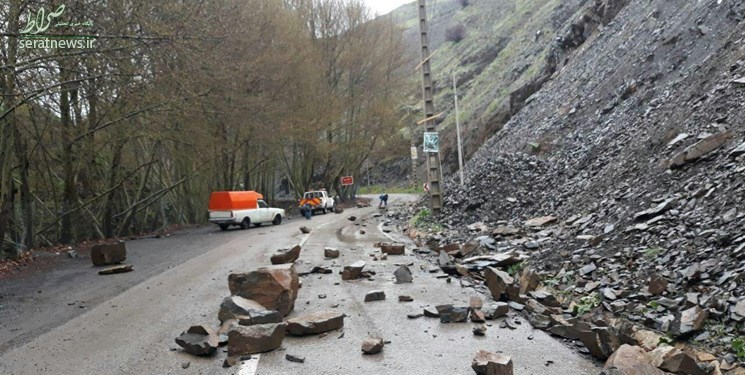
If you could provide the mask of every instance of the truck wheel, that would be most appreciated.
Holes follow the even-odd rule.
[[[250,218],[246,217],[241,223],[240,226],[240,228],[244,230],[249,228],[250,224]]]
[[[219,228],[223,231],[227,231],[229,229],[229,225],[227,224],[219,224]]]
[[[277,225],[281,224],[282,220],[282,219],[281,215],[276,215],[273,221],[272,222],[273,225]]]

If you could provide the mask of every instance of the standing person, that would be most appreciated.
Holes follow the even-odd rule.
[[[311,220],[312,212],[312,207],[310,206],[311,205],[307,203],[305,204],[304,204],[301,210],[303,211],[303,215],[306,219],[307,220]]]

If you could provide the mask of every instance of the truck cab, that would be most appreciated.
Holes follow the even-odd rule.
[[[334,199],[329,196],[326,190],[317,190],[315,191],[311,191],[305,192],[302,198],[299,203],[300,208],[306,204],[310,204],[312,212],[317,212],[319,211],[324,213],[329,212],[333,212],[335,204]]]

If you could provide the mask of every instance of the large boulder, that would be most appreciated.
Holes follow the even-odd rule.
[[[499,301],[501,297],[506,291],[508,286],[514,282],[514,279],[507,273],[492,267],[486,267],[485,274],[486,284],[489,289],[494,300]]]
[[[214,354],[219,344],[218,336],[211,328],[201,325],[190,327],[187,331],[183,332],[179,337],[175,339],[175,342],[184,349],[187,353],[198,356],[208,356]]]
[[[278,250],[271,256],[270,260],[273,265],[286,264],[293,263],[299,258],[301,250],[301,246],[298,244],[289,249],[282,249]]]
[[[248,355],[272,351],[280,347],[284,339],[286,331],[286,323],[271,324],[264,324],[248,326],[234,326],[232,330],[228,333],[228,355],[233,356]]]
[[[299,286],[299,281],[298,274],[292,264],[283,264],[263,267],[251,272],[230,274],[228,280],[231,294],[253,300],[270,310],[275,310],[283,316],[287,315],[293,310]]]
[[[219,310],[218,317],[221,323],[233,319],[240,320],[242,325],[247,325],[273,323],[277,323],[282,322],[282,316],[276,311],[267,309],[256,301],[237,296],[230,296],[224,298]]]
[[[126,247],[124,241],[112,244],[102,244],[93,246],[90,253],[92,262],[94,266],[103,266],[117,264],[124,262],[126,259]]]
[[[296,336],[313,335],[343,328],[345,314],[336,312],[326,311],[322,311],[294,318],[287,320],[287,333]]]

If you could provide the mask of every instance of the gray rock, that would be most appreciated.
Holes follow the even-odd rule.
[[[673,332],[677,337],[686,337],[703,330],[705,321],[708,316],[708,311],[698,306],[693,307],[683,311],[676,315]]]
[[[726,131],[709,136],[690,146],[683,151],[677,154],[672,158],[668,162],[670,168],[678,168],[690,162],[692,162],[722,147],[733,135],[731,131]]]
[[[345,266],[342,272],[342,280],[351,280],[359,278],[367,262],[362,261],[358,261],[346,266]]]
[[[414,280],[413,279],[411,271],[406,265],[401,265],[394,273],[394,275],[396,279],[396,283],[398,284],[405,283],[410,283]]]
[[[340,252],[339,250],[334,248],[326,247],[324,250],[324,257],[330,259],[337,258],[340,256]]]
[[[96,245],[92,247],[90,252],[91,260],[94,266],[103,266],[117,264],[124,262],[126,259],[126,247],[125,242],[121,241],[113,244],[106,244]]]
[[[242,325],[262,324],[271,323],[278,323],[282,321],[282,317],[277,311],[267,309],[259,303],[255,301],[238,296],[231,296],[223,298],[218,315],[218,320],[222,323],[228,320],[235,319],[240,319]]]
[[[441,323],[464,323],[468,321],[469,315],[469,307],[454,307],[451,305],[438,305],[436,307]]]
[[[248,326],[236,326],[229,332],[228,347],[228,355],[231,356],[262,353],[271,351],[280,347],[284,339],[286,331],[286,323],[279,323],[277,324],[264,324]]]
[[[376,290],[378,291],[372,291],[367,293],[364,300],[366,302],[378,301],[385,300],[386,296],[384,291],[380,290]]]
[[[287,320],[287,333],[294,336],[300,336],[320,334],[326,332],[343,328],[345,314],[331,311],[325,311],[308,314]]]
[[[472,360],[472,368],[476,374],[483,375],[513,375],[513,364],[511,358],[505,354],[489,352],[483,350],[479,350]]]
[[[493,299],[499,301],[507,289],[507,286],[513,283],[514,279],[507,273],[497,269],[491,267],[487,267],[485,271],[485,282],[490,291]]]
[[[305,361],[305,357],[298,356],[288,353],[285,355],[285,359],[288,361],[296,363],[304,363]]]
[[[270,260],[273,265],[282,264],[286,264],[293,263],[299,258],[301,250],[301,246],[298,244],[289,249],[282,249],[278,250],[271,256]]]
[[[215,353],[219,343],[218,336],[211,328],[201,325],[191,327],[186,331],[184,332],[174,341],[188,353],[197,356],[209,356]]]
[[[665,212],[674,207],[677,202],[675,198],[670,198],[658,204],[654,207],[640,212],[636,213],[634,219],[636,221],[642,221],[650,219],[658,216]]]
[[[384,346],[384,342],[382,338],[371,338],[364,339],[361,349],[364,354],[369,355],[376,354],[381,352]]]

